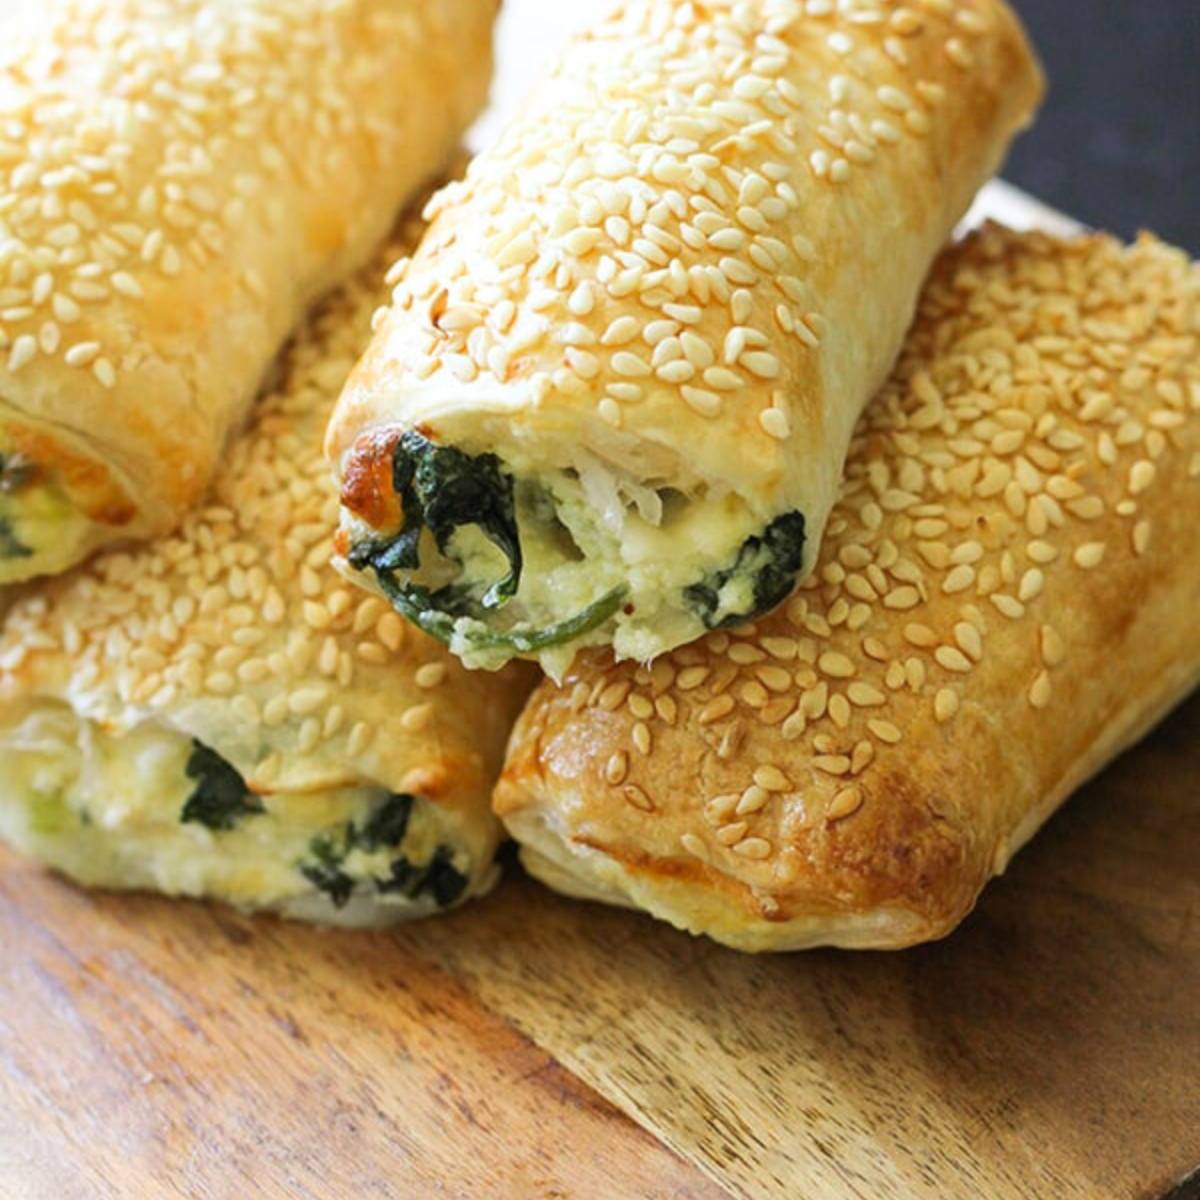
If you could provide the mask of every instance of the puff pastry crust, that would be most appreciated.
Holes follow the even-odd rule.
[[[991,227],[941,256],[896,370],[858,424],[843,488],[815,571],[780,611],[755,626],[717,633],[642,668],[593,653],[578,660],[561,689],[543,684],[517,726],[495,803],[533,874],[565,892],[640,907],[681,927],[747,951],[793,949],[818,945],[893,948],[943,936],[968,914],[981,890],[1066,797],[1196,686],[1200,670],[1200,267],[1147,235],[1129,249],[1102,235],[1066,242]]]
[[[500,829],[488,802],[508,732],[532,683],[528,670],[472,678],[438,643],[406,625],[381,601],[352,590],[328,566],[337,497],[321,454],[321,437],[338,390],[352,366],[381,295],[388,255],[325,305],[283,358],[281,384],[260,402],[250,428],[233,442],[208,499],[173,535],[130,552],[107,550],[73,573],[21,594],[0,629],[0,833],[19,848],[90,885],[152,889],[327,921],[369,925],[437,911],[490,887]]]
[[[164,534],[205,490],[227,436],[242,420],[285,338],[312,301],[364,262],[419,186],[448,164],[463,130],[485,101],[491,65],[491,32],[497,0],[131,0],[46,0],[9,16],[0,59],[0,584],[61,571],[106,542]]]
[[[873,4],[693,3],[689,0],[633,0],[584,31],[506,134],[436,203],[433,226],[339,406],[328,443],[343,480],[343,549],[364,582],[385,585],[403,612],[445,638],[470,665],[490,666],[520,654],[558,673],[581,644],[613,643],[619,657],[643,659],[777,604],[816,554],[856,418],[893,363],[932,260],[1041,97],[1041,74],[1017,21],[1002,0],[927,1],[900,10]],[[463,472],[423,494],[422,474],[442,446],[468,454],[491,507],[512,507],[514,528],[485,531],[492,544],[443,524]],[[397,568],[392,535],[418,521],[421,502],[435,537]],[[513,595],[495,587],[509,569],[494,549],[519,535],[525,568]],[[396,479],[416,472],[416,493],[397,500]]]

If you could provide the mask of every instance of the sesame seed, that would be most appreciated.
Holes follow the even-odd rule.
[[[762,351],[753,351],[742,354],[739,360],[742,366],[759,378],[769,380],[778,378],[782,372],[781,364],[776,356]]]
[[[743,792],[736,805],[735,811],[738,816],[749,816],[762,810],[770,799],[770,792],[759,785],[752,785]]]
[[[1139,460],[1130,468],[1129,479],[1129,491],[1131,495],[1137,496],[1146,490],[1153,484],[1156,473],[1155,465],[1147,460]]]
[[[1021,579],[1018,591],[1018,597],[1022,604],[1027,604],[1042,593],[1045,585],[1045,576],[1042,570],[1036,567],[1028,569]]]
[[[410,706],[403,711],[400,718],[401,727],[407,732],[416,733],[423,731],[429,726],[433,715],[433,708],[431,704],[423,704]]]
[[[731,847],[743,839],[749,831],[749,823],[743,820],[729,823],[718,829],[716,836],[717,840],[723,845]]]
[[[649,364],[638,355],[628,351],[618,351],[611,359],[612,369],[619,375],[629,378],[637,378],[649,376],[652,372]]]
[[[719,413],[721,408],[721,397],[714,392],[686,385],[680,390],[687,405],[702,416],[713,417]]]
[[[603,688],[596,702],[597,707],[609,712],[614,712],[624,704],[631,687],[629,680],[616,680]]]
[[[975,626],[967,622],[961,622],[955,625],[954,634],[957,645],[973,662],[980,662],[983,657],[984,649],[981,635]]]
[[[607,761],[604,771],[606,782],[613,786],[621,784],[627,776],[629,762],[628,755],[623,751],[618,751],[611,755]]]
[[[755,769],[753,776],[756,785],[768,792],[788,792],[791,788],[791,783],[785,774],[777,767],[770,765],[764,765]]]
[[[902,738],[901,730],[888,720],[873,719],[868,722],[868,728],[875,737],[888,744],[898,744]]]
[[[770,842],[760,837],[750,837],[733,844],[733,851],[743,857],[755,860],[764,860],[770,855],[771,849]]]
[[[941,724],[951,720],[958,711],[960,702],[958,693],[954,689],[944,688],[938,691],[935,698],[934,708],[936,720]]]
[[[847,655],[837,652],[826,652],[819,657],[818,666],[822,673],[834,678],[850,678],[856,674],[856,668],[854,663]]]
[[[1005,616],[1015,620],[1022,618],[1025,613],[1025,606],[1014,597],[1005,593],[996,593],[988,597],[993,605]]]
[[[874,686],[860,682],[853,682],[847,689],[847,696],[852,703],[859,707],[874,707],[881,706],[886,703],[886,696]]]
[[[812,765],[818,770],[831,775],[838,776],[848,774],[851,764],[850,758],[844,755],[823,754],[815,756],[812,760]]]
[[[448,670],[447,665],[443,662],[434,662],[422,665],[415,673],[415,681],[418,687],[425,689],[432,689],[437,687],[446,680]]]
[[[960,564],[952,569],[947,575],[943,582],[942,589],[945,594],[955,594],[966,590],[974,584],[976,577],[976,572],[970,565]]]
[[[13,342],[6,368],[13,373],[18,372],[35,358],[38,352],[38,342],[32,335],[25,334],[18,337]]]
[[[827,810],[827,819],[832,822],[844,819],[852,815],[860,809],[863,803],[863,796],[860,788],[852,786],[840,790],[835,794]]]
[[[1065,645],[1060,635],[1049,624],[1041,627],[1039,638],[1041,658],[1047,667],[1052,668],[1060,665],[1065,661],[1066,653]]]
[[[964,673],[970,671],[972,667],[971,660],[961,651],[957,647],[941,646],[934,653],[935,661],[947,671]]]
[[[1094,542],[1083,544],[1076,549],[1073,555],[1074,563],[1084,569],[1091,569],[1097,567],[1105,557],[1106,547],[1104,543]]]

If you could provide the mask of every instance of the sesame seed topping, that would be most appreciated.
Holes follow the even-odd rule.
[[[356,360],[382,289],[382,273],[395,256],[394,246],[316,312],[281,360],[278,385],[258,402],[251,425],[231,443],[205,506],[190,513],[178,533],[136,549],[98,553],[41,600],[33,596],[16,602],[0,630],[0,663],[15,644],[63,665],[22,683],[63,700],[85,692],[118,720],[144,721],[146,710],[163,710],[182,702],[235,715],[239,742],[261,747],[255,780],[303,772],[306,754],[368,783],[402,791],[403,772],[424,761],[468,753],[455,747],[456,729],[470,742],[469,756],[496,756],[518,701],[510,676],[480,676],[461,696],[444,686],[460,667],[436,642],[410,628],[380,600],[351,592],[332,568],[327,534],[337,498],[319,444],[339,390]],[[92,368],[105,360],[100,341],[78,342],[77,366]],[[362,764],[376,736],[389,747],[378,763]],[[439,725],[436,754],[421,733]]]
[[[0,304],[0,345],[11,373],[62,363],[88,371],[73,387],[154,389],[159,374],[178,375],[188,404],[211,407],[237,421],[244,383],[235,371],[198,398],[194,343],[174,334],[177,322],[153,321],[147,307],[177,310],[176,291],[163,283],[180,277],[194,321],[226,333],[242,286],[261,296],[325,291],[334,257],[349,264],[366,250],[412,174],[422,176],[440,157],[450,129],[415,138],[407,113],[413,96],[440,68],[426,52],[433,30],[412,14],[258,0],[232,8],[82,0],[39,9],[36,19],[6,25],[1,75],[0,166],[5,183],[0,203],[0,273],[12,286]],[[209,468],[190,419],[173,420],[169,412],[155,426],[157,456],[172,475],[169,486],[147,477],[141,482],[175,494],[182,455],[167,435],[188,439],[196,493],[208,482]],[[256,306],[263,326],[247,344],[266,364],[290,329],[292,305]],[[345,231],[345,239],[301,238],[290,256],[262,232],[288,226],[293,224]],[[375,163],[400,161],[414,154],[413,168],[363,189]],[[491,29],[482,13],[461,31],[476,46]],[[345,189],[321,187],[330,172],[345,178]],[[364,208],[364,193],[378,198]]]

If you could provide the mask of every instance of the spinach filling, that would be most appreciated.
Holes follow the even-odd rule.
[[[355,891],[357,882],[345,869],[346,860],[356,849],[370,853],[398,847],[405,837],[415,798],[405,794],[392,794],[375,810],[361,827],[352,822],[347,825],[339,838],[317,837],[310,844],[311,858],[300,865],[301,874],[330,900],[336,908],[343,908]],[[454,867],[451,848],[443,845],[438,847],[429,863],[418,867],[401,854],[392,860],[388,875],[373,881],[380,894],[402,894],[413,900],[430,893],[439,907],[448,907],[461,897],[468,884],[467,878]]]
[[[462,617],[484,623],[517,595],[524,563],[514,505],[514,483],[494,454],[472,456],[454,448],[439,446],[413,431],[402,435],[393,452],[393,488],[401,503],[405,521],[398,534],[357,544],[349,553],[349,562],[356,570],[373,570],[382,590],[399,612],[428,633],[449,644]],[[479,582],[453,583],[435,590],[401,580],[400,573],[421,569],[420,539],[427,528],[443,556],[462,565],[451,542],[456,531],[474,525],[505,555],[509,574],[488,586]],[[539,630],[494,631],[474,627],[466,637],[478,648],[506,648],[529,654],[571,641],[602,625],[618,610],[625,596],[625,588],[616,588],[571,618]]]
[[[733,626],[770,611],[790,594],[802,565],[805,542],[805,519],[799,511],[793,511],[778,518],[760,535],[751,536],[742,546],[735,561],[729,568],[710,574],[701,582],[684,589],[685,598],[709,629]],[[731,613],[721,618],[722,594],[727,584],[746,573],[753,574],[753,608],[749,611]]]
[[[261,814],[265,811],[260,801],[248,788],[242,776],[227,760],[200,742],[193,740],[193,749],[185,769],[188,777],[197,781],[197,785],[185,803],[180,817],[181,823],[199,823],[214,831],[229,831],[235,828],[242,817]]]

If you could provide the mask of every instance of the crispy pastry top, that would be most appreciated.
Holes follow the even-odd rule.
[[[532,444],[539,458],[583,444],[642,478],[661,477],[683,492],[711,483],[735,489],[764,518],[799,507],[816,541],[854,419],[893,361],[928,265],[1041,96],[1041,75],[1020,26],[1002,0],[924,0],[906,8],[870,0],[838,4],[779,0],[750,4],[637,0],[617,4],[576,37],[513,124],[431,208],[432,227],[339,406],[328,440],[331,455],[352,479],[355,453],[371,459],[378,425],[420,426],[469,450]]]
[[[495,803],[512,830],[574,880],[661,910],[679,922],[753,948],[831,940],[862,944],[901,944],[946,932],[968,911],[983,884],[1073,788],[1197,681],[1200,661],[1200,267],[1147,235],[1128,250],[1105,236],[1066,242],[990,228],[945,253],[933,274],[899,366],[860,423],[817,569],[785,607],[756,626],[719,632],[641,668],[592,653],[577,660],[561,691],[544,683],[518,725]],[[894,927],[873,932],[864,923],[890,914]]]
[[[486,95],[495,0],[173,0],[44,0],[7,16],[0,48],[0,420],[14,444],[57,478],[79,510],[134,535],[165,529],[204,491],[225,436],[242,418],[287,333],[315,298],[359,265],[385,235],[405,199],[443,166]]]

